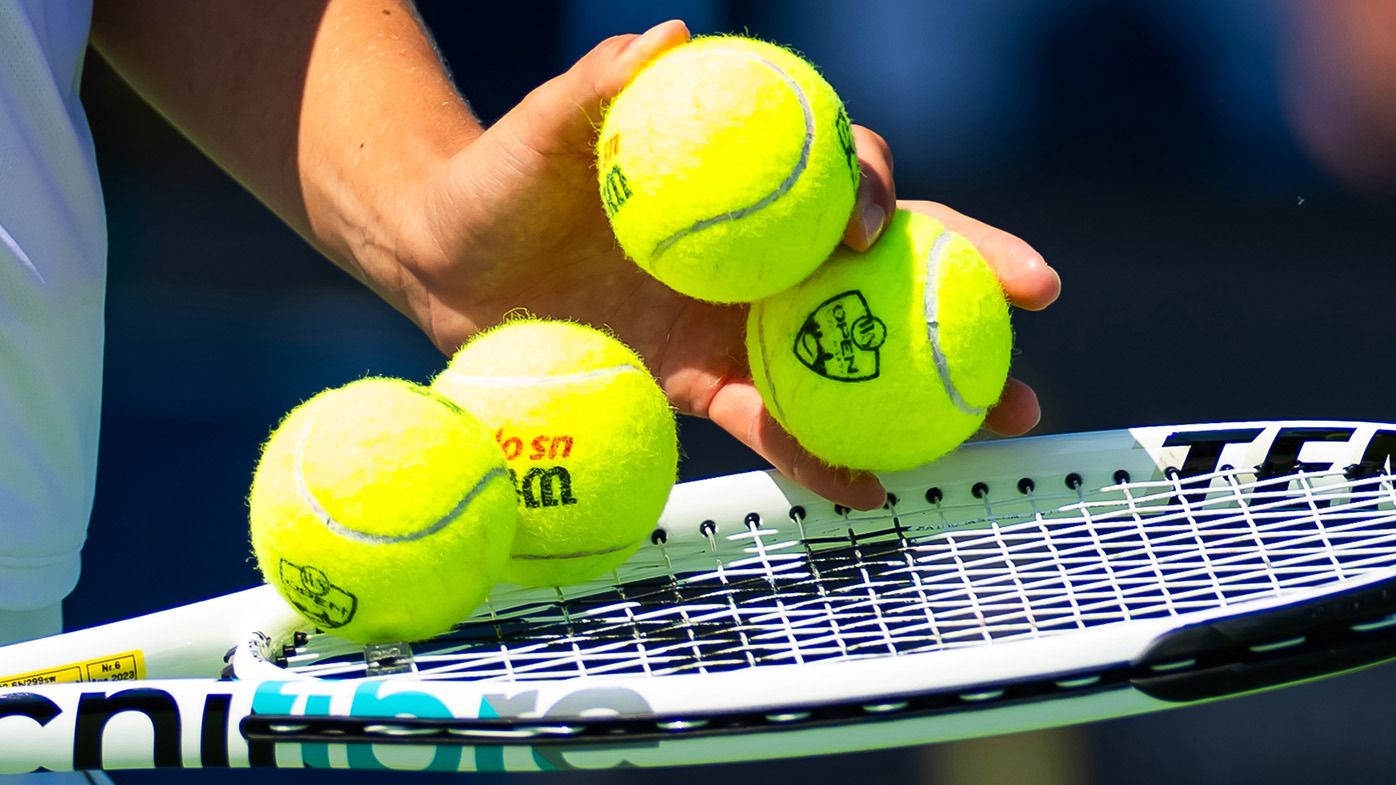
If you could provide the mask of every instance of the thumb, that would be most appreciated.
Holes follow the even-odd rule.
[[[614,36],[600,43],[567,71],[547,82],[529,94],[511,114],[527,119],[526,127],[536,149],[544,150],[557,147],[573,150],[590,146],[600,121],[603,107],[621,91],[645,65],[662,53],[687,41],[690,34],[683,21],[671,20],[656,25],[643,34]]]
[[[604,102],[610,100],[624,88],[644,66],[656,57],[671,49],[688,41],[690,34],[684,22],[677,20],[670,20],[656,25],[641,35],[615,36],[601,43],[574,65],[561,79],[570,83],[569,88],[577,91],[577,97],[587,97]]]

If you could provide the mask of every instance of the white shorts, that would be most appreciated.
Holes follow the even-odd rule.
[[[16,611],[0,609],[0,645],[38,638],[58,633],[62,628],[61,602],[49,606],[33,610]]]

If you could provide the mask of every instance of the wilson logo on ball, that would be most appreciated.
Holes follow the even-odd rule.
[[[600,165],[606,172],[601,188],[601,196],[605,213],[609,217],[614,215],[632,195],[628,182],[620,167],[612,162],[618,151],[619,135],[608,137],[602,144],[599,157]]]
[[[836,117],[836,131],[840,145],[849,168],[852,179],[856,189],[860,174],[855,141],[851,129],[851,121],[845,109],[841,106]]]
[[[799,361],[821,376],[835,381],[858,382],[878,378],[880,367],[880,349],[887,337],[886,324],[874,315],[862,293],[856,290],[842,293],[825,301],[808,316],[795,338],[794,352]]]
[[[508,472],[521,504],[530,509],[576,504],[577,500],[573,491],[571,473],[562,465],[530,467],[525,473],[510,466]],[[507,462],[520,461],[566,460],[570,456],[574,442],[573,436],[543,434],[530,437],[506,436],[502,427],[494,434]]]
[[[513,468],[508,470],[521,504],[530,509],[576,504],[577,500],[573,492],[571,475],[565,467],[559,466],[530,468],[521,479]]]
[[[613,166],[606,174],[605,182],[602,188],[602,197],[604,210],[608,216],[614,216],[618,211],[628,200],[632,196],[632,192],[624,175],[618,166]]]

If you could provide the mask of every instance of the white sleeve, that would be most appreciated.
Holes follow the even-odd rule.
[[[75,583],[94,489],[100,404],[106,252],[105,221],[92,140],[78,97],[78,84],[91,15],[90,0],[6,0],[0,3],[0,609],[47,608],[67,594]]]

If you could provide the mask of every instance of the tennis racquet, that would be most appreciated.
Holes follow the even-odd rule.
[[[887,508],[866,514],[835,506],[771,473],[749,473],[678,485],[650,543],[606,581],[545,591],[500,586],[473,617],[435,641],[362,647],[313,630],[266,586],[134,619],[0,649],[0,772],[105,768],[264,766],[506,771],[674,765],[822,754],[959,739],[1138,714],[1310,680],[1396,659],[1396,426],[1353,422],[1285,421],[1162,427],[981,442],[916,471],[884,476],[891,495]]]

